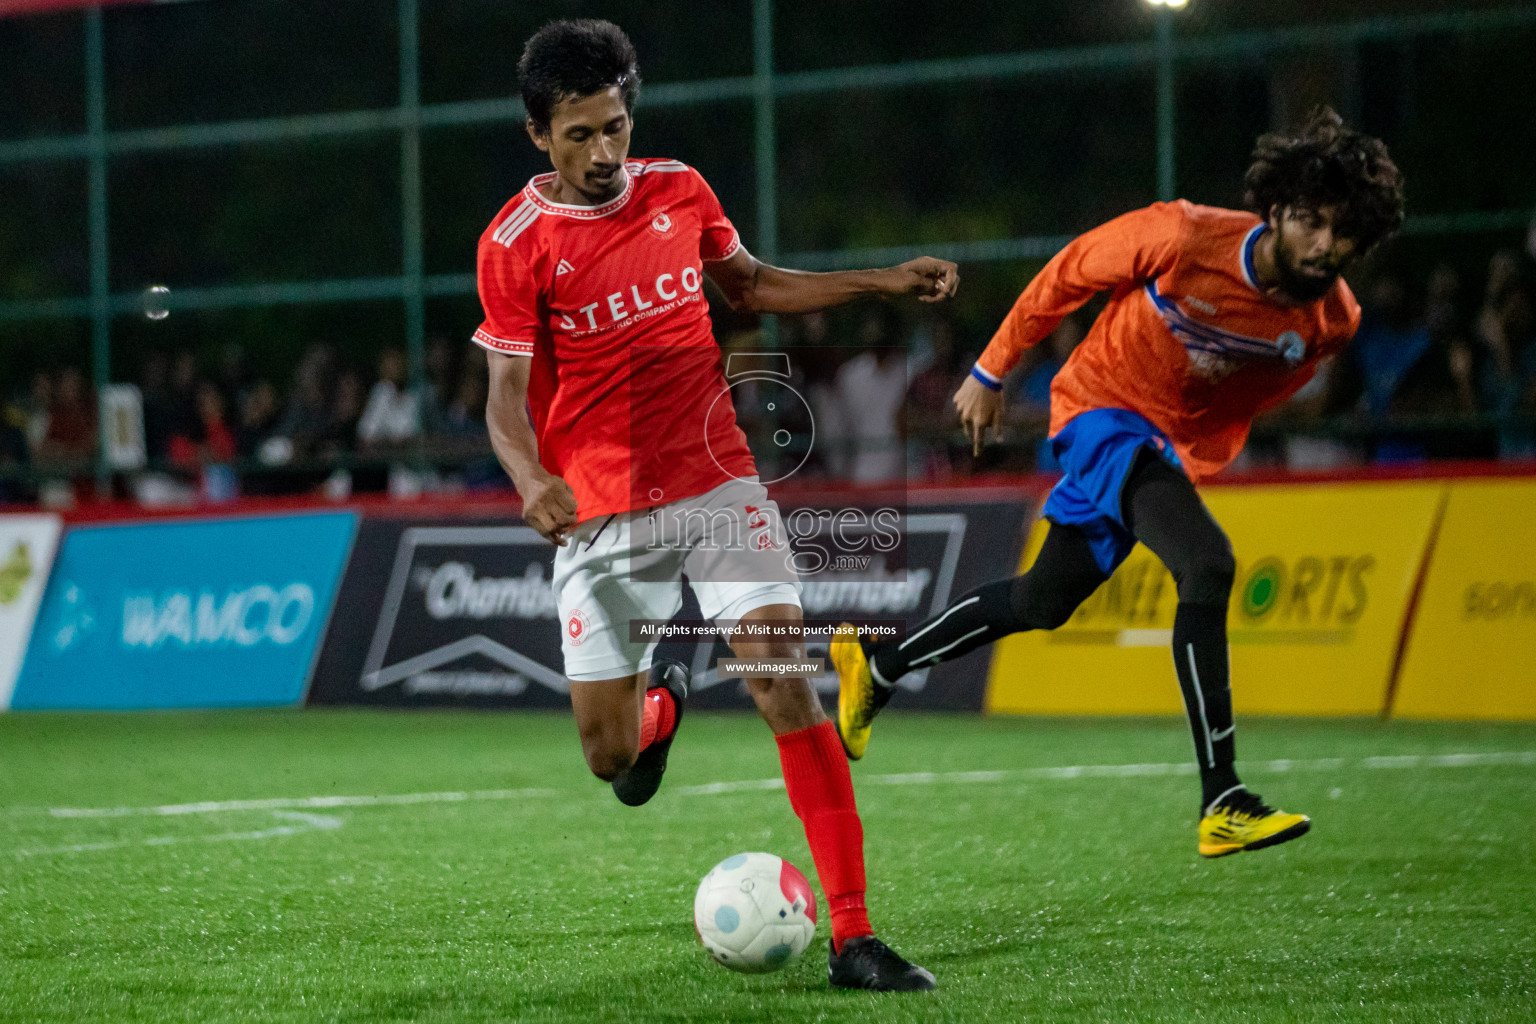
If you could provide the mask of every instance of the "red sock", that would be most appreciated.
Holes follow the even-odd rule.
[[[777,736],[783,774],[791,805],[803,824],[821,886],[829,904],[834,949],[840,952],[845,939],[873,934],[864,904],[866,890],[862,826],[857,812],[846,755],[832,723],[827,721],[811,728]]]
[[[676,705],[670,692],[663,688],[655,688],[647,691],[643,706],[643,713],[639,749],[644,750],[654,742],[667,740],[674,730],[676,719]]]

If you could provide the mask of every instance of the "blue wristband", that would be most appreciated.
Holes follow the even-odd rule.
[[[969,374],[984,386],[995,392],[1001,390],[1001,381],[995,379],[977,366],[973,366]]]

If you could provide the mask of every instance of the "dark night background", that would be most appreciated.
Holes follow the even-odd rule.
[[[779,253],[1074,233],[1157,197],[1153,72],[1145,67],[792,96],[778,100]],[[1315,102],[1331,102],[1352,124],[1384,138],[1407,175],[1412,216],[1536,208],[1536,30],[1525,27],[1180,64],[1177,81],[1177,194],[1195,201],[1234,206],[1255,135],[1297,122]],[[174,288],[399,275],[402,259],[400,148],[396,131],[119,154],[109,163],[110,288],[115,295],[162,283]],[[116,6],[105,11],[107,130],[116,132],[242,119],[391,108],[400,96],[397,9],[393,0],[205,0],[193,3]],[[648,85],[752,75],[752,6],[749,0],[507,3],[496,0],[422,0],[420,14],[422,104],[511,97],[522,40],[550,17],[611,17],[633,36]],[[1149,40],[1154,12],[1139,0],[1013,4],[780,0],[773,6],[777,73]],[[285,381],[305,347],[321,339],[358,366],[370,366],[380,345],[403,345],[402,302],[384,299],[181,312],[160,323],[122,314],[112,324],[112,378],[135,380],[147,355],[193,349],[209,362],[220,345],[239,344],[252,372]],[[546,163],[516,123],[427,127],[422,132],[425,273],[471,273],[476,238],[502,203]],[[0,164],[0,301],[81,297],[89,293],[86,160],[64,158]],[[77,11],[0,18],[0,143],[85,132],[84,14]],[[752,248],[756,243],[752,101],[647,107],[643,92],[631,155],[677,157],[701,169]],[[1432,0],[1194,0],[1175,17],[1182,38],[1444,11]],[[1523,228],[1404,236],[1359,272],[1389,264],[1418,292],[1436,262],[1454,265],[1466,296],[1481,294],[1491,252],[1524,244]],[[16,393],[36,370],[90,363],[90,324],[86,317],[0,320],[0,392]],[[961,350],[978,351],[1038,262],[1000,261],[967,265],[954,319]],[[426,333],[462,341],[479,321],[474,295],[428,297]],[[834,343],[850,333],[848,316],[834,319]],[[720,310],[721,330],[750,326]],[[1463,2],[1458,10],[1519,6]]]

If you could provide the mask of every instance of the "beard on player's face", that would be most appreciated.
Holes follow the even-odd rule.
[[[1323,298],[1334,286],[1339,276],[1338,272],[1317,261],[1305,261],[1285,246],[1283,239],[1276,238],[1275,263],[1281,289],[1290,298],[1302,302],[1311,302]]]
[[[1291,299],[1303,303],[1317,301],[1328,294],[1351,259],[1354,248],[1353,242],[1342,239],[1334,241],[1331,234],[1332,211],[1315,212],[1286,210],[1273,224],[1275,233],[1274,262],[1281,290]],[[1326,248],[1321,248],[1316,236],[1320,226],[1329,231]]]

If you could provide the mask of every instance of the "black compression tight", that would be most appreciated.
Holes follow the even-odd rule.
[[[1123,489],[1123,518],[1128,529],[1165,564],[1176,582],[1179,600],[1173,631],[1174,661],[1194,737],[1206,804],[1238,784],[1232,766],[1235,753],[1226,632],[1226,611],[1236,569],[1230,544],[1183,473],[1148,449],[1141,453]],[[1066,623],[1077,607],[1107,578],[1094,559],[1086,534],[1076,527],[1053,523],[1033,565],[1023,576],[987,584],[963,596],[941,614],[917,627],[904,641],[873,647],[872,664],[878,681],[888,685],[912,669],[951,660],[1012,633],[1036,629],[1054,629]]]
[[[989,583],[963,596],[941,614],[917,627],[904,641],[875,646],[872,657],[877,679],[890,684],[914,668],[954,659],[1012,633],[1035,629],[1054,629],[1064,624],[1076,608],[1107,578],[1096,563],[1086,536],[1077,527],[1052,524],[1032,567],[1022,576]]]
[[[1176,580],[1179,600],[1173,625],[1172,646],[1175,667],[1195,745],[1202,784],[1202,805],[1206,807],[1240,786],[1234,769],[1235,745],[1226,618],[1236,568],[1229,540],[1206,509],[1188,478],[1163,460],[1144,451],[1129,480],[1123,518],[1133,534],[1160,558]]]

